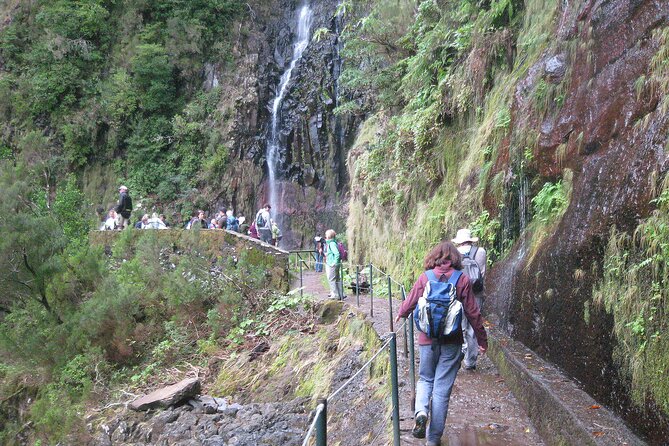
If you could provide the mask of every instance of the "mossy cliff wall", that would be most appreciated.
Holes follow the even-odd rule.
[[[663,444],[669,436],[669,409],[666,391],[669,357],[662,345],[669,335],[663,266],[647,271],[651,264],[667,263],[660,247],[669,242],[655,209],[664,206],[663,181],[667,172],[668,103],[667,46],[669,4],[665,2],[614,0],[606,2],[580,1],[565,3],[531,0],[523,2],[498,2],[464,22],[443,2],[423,2],[405,37],[415,45],[406,60],[400,91],[410,80],[415,65],[427,60],[437,44],[424,38],[439,28],[443,39],[471,28],[488,30],[484,33],[473,32],[448,65],[434,71],[431,98],[416,89],[399,108],[376,108],[365,122],[348,159],[352,183],[348,228],[353,260],[374,260],[409,281],[416,278],[427,250],[442,238],[452,238],[459,226],[472,226],[496,262],[488,278],[486,309],[508,332],[576,378],[594,397],[607,403],[653,444]],[[506,22],[493,21],[479,28],[496,7],[507,7]],[[429,72],[432,66],[425,63],[420,69]]]

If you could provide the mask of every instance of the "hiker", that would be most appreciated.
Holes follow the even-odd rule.
[[[248,234],[251,238],[255,239],[259,239],[259,235],[257,230],[256,223],[254,220],[249,227]]]
[[[279,243],[282,238],[282,233],[276,222],[277,221],[271,220],[272,245],[278,247]]]
[[[484,297],[484,291],[483,286],[486,270],[487,255],[485,249],[477,245],[478,237],[472,237],[470,229],[459,229],[455,238],[451,240],[457,247],[458,251],[463,255],[463,271],[470,279],[476,302],[480,311]],[[474,333],[474,329],[468,321],[464,319],[463,324],[464,343],[462,348],[464,355],[464,364],[466,370],[475,370],[478,354],[478,344]]]
[[[199,224],[202,229],[208,229],[209,223],[206,218],[205,213],[203,210],[199,210],[197,214],[197,219]]]
[[[226,213],[226,224],[225,229],[229,230],[230,231],[238,232],[239,230],[239,221],[234,215],[234,213],[232,209],[228,209]]]
[[[219,228],[226,228],[227,222],[227,214],[226,216],[227,211],[225,207],[221,207],[215,217],[217,221],[217,224]]]
[[[271,217],[270,212],[271,206],[268,202],[263,208],[259,210],[255,217],[256,229],[260,239],[266,243],[271,243],[272,238]]]
[[[452,305],[453,310],[463,309],[455,314],[461,317],[465,317],[473,327],[479,344],[479,351],[482,355],[487,349],[487,336],[469,278],[460,271],[462,267],[462,256],[452,242],[446,240],[441,242],[428,253],[424,261],[424,272],[419,277],[405,301],[400,306],[396,321],[411,316],[418,305],[418,310],[414,316],[414,320],[419,328],[419,350],[420,354],[419,379],[416,389],[415,422],[412,433],[415,438],[425,438],[427,429],[427,446],[439,446],[445,425],[451,391],[463,357],[462,352],[463,334],[457,316],[450,325],[445,323],[452,314],[437,310],[444,307],[429,302],[445,295],[460,302],[462,306]],[[426,329],[426,319],[443,332],[435,333]],[[455,288],[454,295],[450,293]],[[428,427],[428,413],[430,418]]]
[[[250,228],[249,224],[245,222],[247,221],[246,220],[245,216],[240,216],[238,219],[239,226],[238,231],[239,233],[247,235]]]
[[[196,214],[192,217],[186,225],[184,229],[194,229],[198,228],[204,229],[208,229],[209,223],[206,219],[204,211],[198,210]]]
[[[149,218],[148,214],[144,214],[141,219],[142,220],[137,221],[134,226],[135,229],[144,229],[147,227]]]
[[[109,210],[107,219],[104,222],[101,228],[101,230],[113,230],[117,229],[117,225],[118,217],[115,210],[113,208]]]
[[[216,218],[212,218],[208,226],[208,229],[220,229],[218,222]]]
[[[170,228],[170,224],[167,222],[164,214],[160,214],[159,217],[160,220],[167,229]]]
[[[117,224],[117,228],[122,229],[126,229],[129,225],[129,221],[133,207],[131,198],[127,187],[122,184],[119,188],[119,200],[115,210],[117,214],[118,218]]]
[[[330,229],[325,232],[326,240],[325,239],[326,252],[326,260],[325,264],[327,277],[330,287],[331,292],[329,297],[332,299],[344,300],[346,297],[343,290],[343,284],[341,278],[341,255],[336,237],[335,230]]]
[[[320,235],[316,235],[314,238],[315,272],[323,272],[324,248],[324,239]]]
[[[157,213],[153,213],[151,217],[152,218],[149,218],[144,229],[167,229],[167,227],[160,218]]]

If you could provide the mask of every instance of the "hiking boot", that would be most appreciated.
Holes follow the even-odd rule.
[[[440,446],[440,443],[437,442],[427,441],[426,446]]]
[[[427,415],[423,412],[419,412],[415,419],[415,424],[412,430],[413,437],[421,439],[425,437],[426,433]]]
[[[465,366],[465,370],[472,371],[476,370],[476,366],[475,364],[473,365]]]

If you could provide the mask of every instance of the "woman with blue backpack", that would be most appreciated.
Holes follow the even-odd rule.
[[[465,317],[474,329],[481,355],[487,350],[487,337],[480,312],[474,296],[469,278],[462,273],[462,255],[451,241],[442,241],[429,252],[424,261],[424,272],[419,277],[405,301],[401,305],[398,312],[397,321],[412,315],[419,331],[419,350],[420,354],[419,377],[416,390],[415,423],[412,433],[415,438],[425,438],[427,433],[427,446],[440,446],[452,388],[463,357],[461,348],[463,343],[462,322]]]

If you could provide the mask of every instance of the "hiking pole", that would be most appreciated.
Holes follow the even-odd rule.
[[[369,266],[370,286],[370,317],[373,317],[373,270],[373,266],[370,262]]]
[[[323,408],[319,414],[316,424],[316,446],[326,446],[327,442],[327,399],[318,399],[318,406],[322,405]]]
[[[357,306],[359,309],[360,305],[360,280],[359,282],[360,266],[356,264],[356,298]]]
[[[403,342],[404,352],[405,358],[408,357],[408,329],[407,325],[408,325],[412,322],[408,317],[407,319],[407,323],[405,323],[403,328],[404,338]],[[406,300],[406,294],[404,286],[402,285],[401,287],[402,301]]]
[[[392,283],[390,275],[387,276],[388,292],[389,316],[390,324],[390,332],[394,332],[393,310],[392,307]]]
[[[392,411],[393,437],[393,446],[400,446],[399,402],[398,379],[397,354],[396,341],[396,333],[391,331],[390,348],[389,352],[390,354],[391,376],[392,402],[393,406]]]

